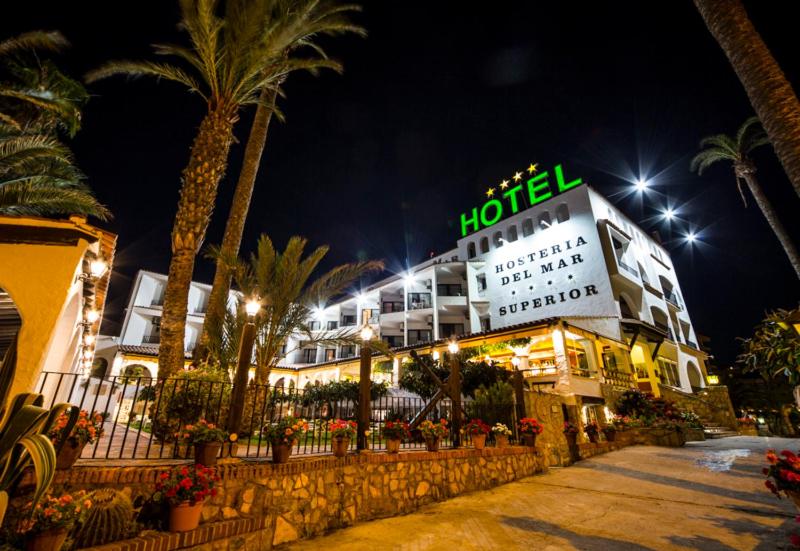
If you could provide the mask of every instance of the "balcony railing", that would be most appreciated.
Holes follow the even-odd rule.
[[[160,344],[160,334],[150,334],[152,335],[147,335],[143,336],[142,340],[142,344]]]
[[[385,314],[399,312],[404,312],[404,305],[402,301],[383,301],[381,307],[381,313]]]
[[[613,369],[607,369],[603,368],[602,372],[604,383],[620,388],[631,388],[635,386],[633,374]]]
[[[679,308],[682,307],[678,295],[674,291],[664,289],[664,297],[667,302]]]
[[[622,260],[618,258],[617,262],[620,268],[621,268],[629,273],[635,277],[639,278],[639,274],[637,269],[627,264]]]

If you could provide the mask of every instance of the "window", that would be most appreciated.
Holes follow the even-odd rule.
[[[484,274],[478,274],[477,273],[476,278],[478,289],[478,291],[481,292],[485,291],[487,287],[486,279],[486,275]]]
[[[552,224],[551,219],[549,212],[544,212],[538,217],[540,229],[544,230],[550,228]]]
[[[432,341],[432,330],[416,330],[408,329],[408,346],[423,342],[428,342]]]
[[[493,244],[495,248],[499,248],[503,246],[503,238],[501,230],[494,233],[493,242]]]
[[[389,313],[400,312],[404,311],[403,302],[401,301],[383,301],[382,304],[382,313],[386,314]]]
[[[620,268],[632,275],[636,277],[639,275],[636,269],[631,266],[632,262],[627,262],[627,252],[631,241],[611,229],[610,233],[611,241],[617,263]]]
[[[522,233],[523,237],[531,236],[534,232],[534,225],[532,219],[528,218],[523,221],[522,226]]]
[[[447,338],[455,336],[464,334],[464,324],[443,323],[439,325],[439,338]]]
[[[316,348],[307,348],[301,350],[301,363],[316,363]]]
[[[324,354],[324,361],[331,361],[335,359],[336,357],[336,350],[334,349],[325,349]]]
[[[663,276],[659,276],[659,279],[664,295],[666,301],[676,306],[680,307],[680,298],[678,294],[674,289],[672,283]]]
[[[320,325],[321,325],[319,321],[311,321],[309,324],[309,330],[313,331],[317,331],[320,330]]]
[[[327,324],[327,330],[333,330],[337,329],[338,325],[338,322],[336,321],[328,321]]]
[[[650,285],[650,281],[646,271],[644,267],[641,263],[637,263],[639,273],[643,282],[644,283]]]
[[[389,347],[394,348],[403,346],[403,337],[399,336],[383,335],[381,338]]]
[[[482,237],[480,241],[480,252],[483,253],[488,253],[489,251],[489,242],[487,237]]]
[[[562,223],[570,219],[570,215],[568,207],[566,203],[562,203],[557,207],[556,212],[556,219],[558,223]]]
[[[513,242],[517,240],[518,238],[518,233],[516,225],[513,225],[508,228],[506,233],[507,235],[507,241],[509,242]]]
[[[340,357],[345,358],[347,358],[355,356],[355,346],[353,345],[342,345],[340,353]]]
[[[428,308],[432,307],[431,297],[431,293],[408,293],[408,306],[410,310],[415,310]]]
[[[468,245],[467,249],[467,253],[468,259],[476,258],[477,254],[476,247],[474,242],[470,242]]]
[[[356,325],[356,315],[352,314],[354,315],[342,315],[341,318],[341,325],[344,326],[352,326]]]
[[[442,284],[437,284],[437,296],[465,296],[465,292],[463,286],[460,284],[449,284],[446,283]]]
[[[660,369],[659,377],[662,383],[675,387],[680,387],[680,379],[679,377],[677,363],[673,361],[659,356],[657,359],[657,363]]]

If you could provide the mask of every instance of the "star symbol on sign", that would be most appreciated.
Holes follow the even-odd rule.
[[[504,179],[500,184],[499,186],[501,190],[504,190],[508,188],[509,182],[509,181]]]
[[[530,174],[537,172],[538,168],[538,163],[531,163],[527,170],[529,173]]]
[[[493,197],[495,190],[495,188],[489,188],[486,193],[486,196],[491,198],[492,197]]]
[[[516,182],[520,181],[522,177],[522,173],[520,172],[516,172],[513,177],[513,180]]]

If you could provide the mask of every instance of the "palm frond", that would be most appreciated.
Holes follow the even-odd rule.
[[[58,31],[29,31],[0,42],[0,56],[5,56],[23,51],[38,50],[57,52],[69,47],[69,43],[63,35]]]
[[[199,83],[193,76],[178,67],[164,63],[160,63],[144,61],[117,61],[108,63],[89,72],[85,75],[85,79],[90,83],[116,75],[141,76],[150,76],[183,84],[192,92],[196,93],[205,98],[205,94],[201,90]]]
[[[733,160],[731,156],[718,148],[713,148],[702,151],[693,157],[690,163],[690,171],[695,172],[701,175],[705,172],[705,170],[715,163],[724,160]]]

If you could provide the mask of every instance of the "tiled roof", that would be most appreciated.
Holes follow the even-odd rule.
[[[140,355],[158,357],[159,345],[155,344],[132,345],[121,344],[118,349],[122,352]],[[186,352],[184,356],[187,359],[192,359],[192,352]]]

